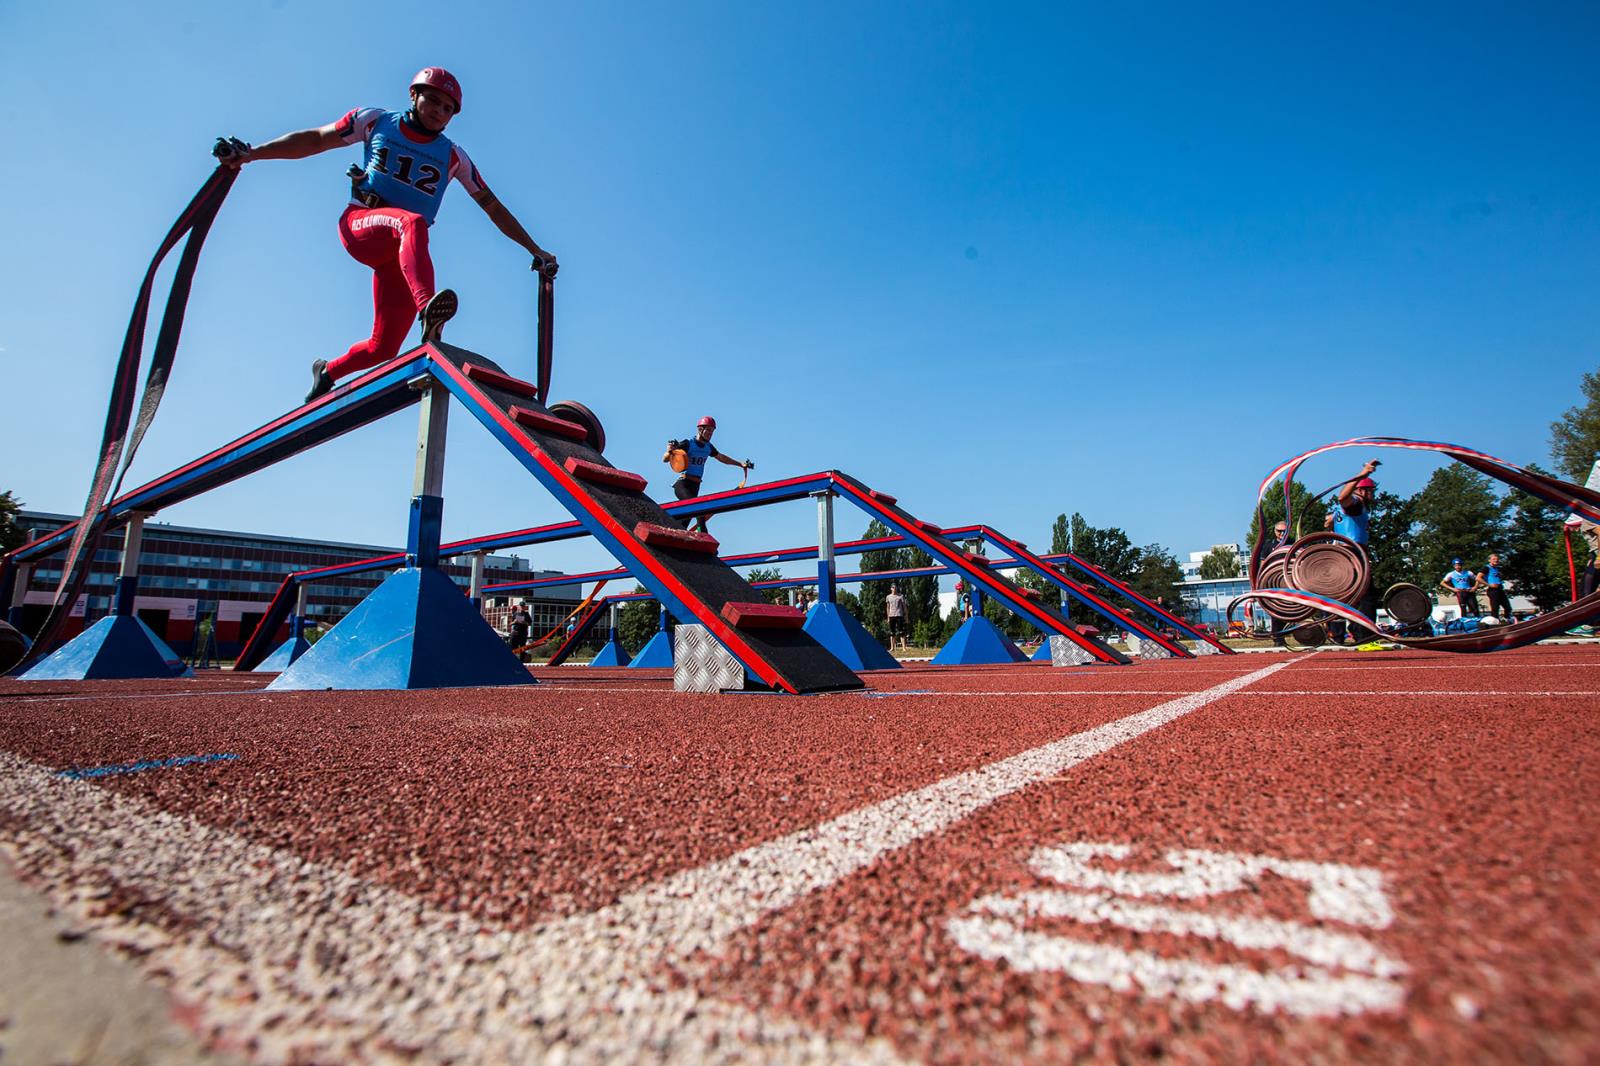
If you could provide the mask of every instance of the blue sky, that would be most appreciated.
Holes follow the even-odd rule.
[[[0,429],[0,484],[41,510],[80,510],[125,317],[156,241],[209,170],[208,145],[220,133],[258,142],[365,105],[402,106],[411,72],[437,62],[462,79],[466,108],[449,130],[537,238],[560,255],[555,394],[589,403],[607,422],[610,458],[671,496],[661,443],[715,413],[721,447],[772,477],[836,466],[887,490],[931,522],[983,521],[1037,544],[1061,511],[1185,552],[1242,536],[1260,476],[1283,456],[1338,438],[1381,433],[1455,441],[1520,462],[1547,462],[1548,422],[1577,400],[1578,375],[1600,366],[1600,156],[1592,124],[1600,98],[1599,15],[1589,5],[1248,7],[907,4],[410,4],[342,7],[275,2],[0,6],[0,89],[14,107],[0,273],[0,357],[7,393]],[[173,384],[132,478],[155,476],[298,403],[312,357],[335,355],[370,328],[369,274],[345,255],[335,233],[351,151],[249,167],[223,210],[201,265]],[[159,516],[173,522],[382,543],[403,539],[416,422],[410,412]],[[525,259],[456,188],[431,235],[439,278],[463,297],[449,340],[531,373],[535,295]],[[564,518],[558,506],[459,411],[446,475],[446,536],[469,535]],[[815,522],[804,504],[726,517],[716,529],[732,551],[811,542]],[[1385,460],[1385,488],[1414,492],[1433,464],[1402,455]],[[592,544],[529,552],[541,567],[603,563]],[[1306,470],[1319,489],[1364,458],[1349,451]],[[732,486],[737,472],[713,467],[712,487]],[[863,521],[842,513],[840,536],[858,535]]]

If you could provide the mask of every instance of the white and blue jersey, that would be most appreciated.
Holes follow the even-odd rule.
[[[1368,543],[1370,514],[1368,508],[1358,500],[1353,510],[1348,510],[1336,500],[1333,506],[1334,523],[1333,532],[1340,534],[1359,544],[1364,545]]]
[[[487,188],[465,152],[442,133],[428,136],[405,122],[403,113],[373,108],[361,108],[350,111],[334,125],[344,144],[364,142],[363,175],[355,184],[358,191],[378,196],[385,206],[415,213],[431,224],[437,215],[447,184],[454,178],[472,196]]]
[[[691,439],[684,444],[683,449],[686,455],[686,467],[680,476],[698,479],[703,478],[706,463],[709,458],[719,455],[717,449],[709,441],[703,444],[696,439]]]
[[[1491,564],[1487,564],[1483,573],[1486,584],[1492,587],[1503,586],[1503,580],[1500,568]]]
[[[1453,569],[1445,574],[1445,579],[1456,591],[1463,591],[1471,589],[1475,582],[1474,575],[1468,570],[1457,571]]]

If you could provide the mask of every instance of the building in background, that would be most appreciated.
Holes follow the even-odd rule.
[[[1213,545],[1204,551],[1190,552],[1187,561],[1179,564],[1184,574],[1184,582],[1177,589],[1193,611],[1194,620],[1220,628],[1227,628],[1227,605],[1250,588],[1245,571],[1247,561],[1243,549],[1236,543]],[[1205,579],[1200,577],[1200,566],[1205,557],[1219,548],[1232,550],[1239,561],[1239,571],[1234,577]],[[1242,620],[1243,616],[1236,614],[1236,619]]]
[[[402,552],[397,548],[177,526],[152,521],[145,523],[135,613],[182,656],[192,651],[198,621],[212,617],[217,656],[233,658],[256,627],[286,574]],[[84,594],[79,598],[64,632],[69,638],[108,613],[121,556],[122,531],[109,533],[97,552]],[[313,622],[331,627],[390,574],[386,569],[310,583],[307,611]],[[24,604],[23,629],[33,633],[44,621],[60,578],[65,553],[39,560],[31,574]],[[559,625],[580,600],[579,584],[547,587],[525,597],[536,630]],[[560,575],[560,571],[534,571],[527,560],[516,556],[486,556],[484,583],[492,584]],[[72,521],[76,516],[24,510],[18,514],[17,524],[42,536]],[[460,556],[442,567],[466,594],[470,581],[469,556]]]

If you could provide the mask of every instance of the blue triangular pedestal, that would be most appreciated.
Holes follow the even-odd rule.
[[[674,664],[674,652],[671,632],[667,630],[658,630],[628,665],[632,668],[672,668]]]
[[[390,576],[267,687],[271,689],[337,689],[370,690],[493,686],[535,683],[533,678],[455,584],[439,569],[409,567]]]
[[[1031,661],[1036,661],[1051,662],[1051,648],[1048,636],[1041,644],[1039,648],[1029,657]]]
[[[630,665],[630,657],[619,641],[614,631],[607,643],[589,664],[593,667],[624,667]]]
[[[995,625],[982,615],[975,615],[966,621],[931,661],[933,665],[966,665],[1017,662],[1026,662],[1026,657]]]
[[[112,614],[99,620],[78,636],[21,675],[22,680],[76,680],[193,677],[192,670],[144,623],[134,615]]]
[[[282,672],[300,658],[311,646],[302,635],[295,635],[285,641],[265,659],[261,663],[253,672]]]
[[[809,610],[803,630],[853,671],[901,668],[901,664],[861,624],[853,615],[832,602],[819,602]]]

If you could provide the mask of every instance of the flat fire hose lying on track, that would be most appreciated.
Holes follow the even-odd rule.
[[[114,376],[98,460],[83,514],[76,527],[49,614],[26,657],[15,667],[18,673],[51,649],[54,639],[87,582],[92,560],[106,532],[106,506],[117,492],[158,409],[172,371],[188,299],[201,248],[220,209],[240,171],[221,164],[210,175],[166,234],[147,270],[134,305]],[[155,275],[167,256],[182,239],[187,239],[173,278],[151,359],[137,418],[129,432]],[[250,147],[242,141],[218,138],[212,154],[224,161]]]
[[[1280,464],[1263,481],[1258,492],[1258,531],[1249,566],[1252,590],[1234,599],[1227,608],[1230,621],[1237,605],[1250,601],[1258,602],[1277,619],[1310,627],[1332,617],[1369,630],[1374,623],[1348,602],[1364,595],[1370,582],[1370,567],[1364,549],[1347,538],[1331,533],[1316,533],[1262,555],[1267,530],[1262,502],[1274,481],[1283,478],[1287,511],[1288,491],[1301,464],[1311,457],[1335,450],[1354,447],[1396,448],[1436,452],[1558,506],[1587,521],[1600,523],[1600,491],[1570,483],[1459,445],[1391,437],[1364,437],[1321,446]],[[1600,619],[1600,591],[1553,611],[1521,622],[1475,632],[1426,637],[1384,633],[1382,638],[1412,648],[1463,653],[1484,653],[1520,647]],[[1385,601],[1395,598],[1397,607],[1412,607],[1411,585],[1397,585],[1386,592]]]

